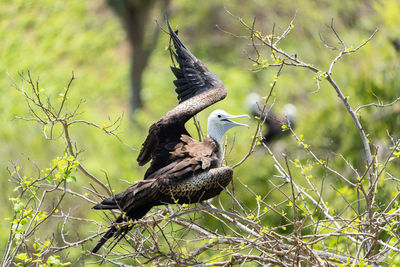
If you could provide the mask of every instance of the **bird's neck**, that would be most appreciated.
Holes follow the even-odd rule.
[[[208,127],[208,137],[213,139],[217,144],[219,148],[219,158],[221,159],[221,163],[224,157],[223,141],[223,137],[227,130],[227,129],[220,127]]]
[[[224,135],[226,131],[224,128],[220,127],[209,127],[208,130],[208,137],[212,138],[220,147],[221,149],[222,147],[222,140]]]
[[[217,157],[217,162],[214,162],[215,165],[212,166],[217,167],[221,167],[224,159],[224,150],[222,145],[222,141],[220,142],[218,142],[213,138],[208,135],[207,138],[209,140],[211,140],[216,144],[217,148],[214,152]]]

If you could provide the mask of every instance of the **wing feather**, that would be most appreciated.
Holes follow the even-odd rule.
[[[227,92],[224,85],[217,75],[209,71],[206,66],[189,51],[172,29],[167,18],[167,23],[172,41],[175,49],[174,56],[179,66],[170,67],[176,78],[174,82],[179,103],[180,104],[168,112],[150,127],[148,135],[138,156],[137,161],[142,166],[151,160],[152,162],[150,167],[146,173],[145,180],[154,172],[166,166],[173,161],[169,158],[169,152],[165,148],[168,143],[176,144],[180,142],[179,138],[182,134],[189,135],[184,126],[186,122],[199,112],[211,105],[225,98]]]

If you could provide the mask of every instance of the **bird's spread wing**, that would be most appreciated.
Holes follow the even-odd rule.
[[[226,89],[222,82],[217,75],[209,71],[204,64],[193,55],[180,40],[167,21],[169,30],[175,49],[174,55],[179,67],[171,67],[172,71],[177,78],[174,82],[178,96],[179,105],[168,112],[149,128],[149,132],[137,159],[139,165],[143,165],[152,160],[152,164],[146,174],[145,178],[151,175],[153,171],[164,167],[172,162],[169,158],[169,152],[168,148],[175,145],[180,142],[179,138],[183,134],[189,135],[184,126],[187,121],[200,111],[221,100],[226,97]]]
[[[214,73],[210,72],[204,64],[194,56],[191,53],[181,41],[168,23],[169,32],[175,48],[176,52],[172,52],[180,68],[175,67],[171,67],[171,69],[177,79],[173,81],[175,82],[177,97],[180,103],[196,95],[208,90],[216,84],[221,82],[219,78]]]

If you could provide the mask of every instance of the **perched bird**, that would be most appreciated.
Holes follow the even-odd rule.
[[[172,203],[197,203],[216,196],[231,182],[233,175],[233,169],[227,166],[221,167],[224,156],[222,144],[223,136],[227,130],[235,126],[248,126],[231,120],[233,118],[250,117],[246,115],[233,116],[222,110],[215,110],[209,115],[207,129],[209,135],[202,141],[197,141],[191,137],[185,128],[185,123],[199,112],[211,105],[225,98],[227,92],[224,85],[217,75],[209,71],[203,63],[191,54],[172,29],[167,19],[169,31],[175,48],[174,56],[180,68],[171,66],[172,71],[177,78],[174,82],[178,96],[179,105],[165,114],[149,128],[149,132],[137,159],[140,166],[152,161],[145,174],[144,179],[136,182],[125,191],[103,201],[93,208],[98,210],[119,209],[123,212],[110,227],[93,250],[95,254],[109,238],[114,236],[115,244],[131,230],[132,224],[116,225],[131,220],[137,220],[141,218],[154,206]]]
[[[263,104],[261,97],[256,93],[250,93],[246,99],[246,104],[250,110],[253,116],[265,121],[267,128],[264,132],[262,140],[266,145],[290,132],[282,130],[282,125],[287,125],[290,123],[291,128],[294,128],[296,120],[296,107],[292,104],[286,104],[283,109],[283,116],[279,116],[275,114],[267,107],[265,110],[266,115],[261,116]]]

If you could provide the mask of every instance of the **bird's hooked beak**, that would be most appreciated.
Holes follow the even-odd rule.
[[[246,124],[239,123],[231,120],[232,119],[247,117],[249,120],[250,118],[250,116],[246,114],[242,115],[228,115],[230,114],[226,115],[224,119],[222,120],[225,121],[229,122],[235,126],[243,126],[248,128],[250,127]]]

